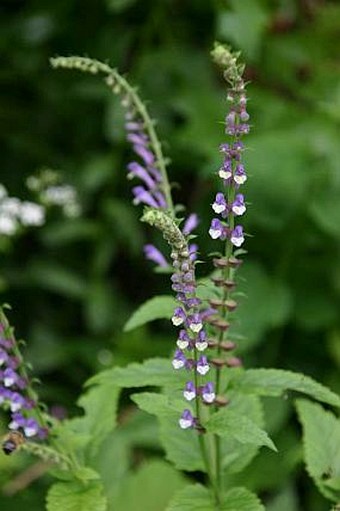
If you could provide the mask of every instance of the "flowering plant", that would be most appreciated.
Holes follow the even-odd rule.
[[[182,219],[182,209],[174,204],[171,185],[167,173],[167,163],[151,117],[136,91],[116,70],[101,62],[79,57],[60,57],[51,60],[54,67],[71,68],[94,74],[103,73],[107,85],[120,96],[125,113],[127,139],[132,145],[134,160],[128,164],[128,179],[138,179],[140,184],[132,188],[134,205],[144,204],[144,210],[141,220],[161,232],[169,247],[169,257],[149,243],[145,248],[145,256],[159,266],[170,270],[173,295],[155,297],[141,307],[130,319],[125,328],[130,331],[157,318],[168,318],[177,329],[172,361],[165,357],[147,360],[143,363],[111,368],[94,376],[88,383],[86,392],[78,402],[84,410],[83,416],[59,423],[48,416],[41,417],[35,396],[18,392],[28,388],[26,373],[15,372],[22,364],[21,354],[17,355],[15,339],[7,334],[5,318],[2,358],[6,368],[1,374],[3,401],[12,414],[9,429],[21,429],[26,437],[49,434],[43,443],[27,443],[29,449],[53,462],[53,474],[61,480],[52,486],[47,496],[47,509],[51,511],[67,508],[87,510],[126,509],[126,499],[111,489],[114,460],[120,443],[124,442],[124,423],[114,432],[119,398],[122,388],[157,387],[160,391],[135,392],[130,397],[141,410],[158,417],[161,444],[167,459],[181,474],[171,470],[169,477],[176,477],[176,487],[162,508],[168,511],[262,511],[264,507],[258,496],[247,487],[247,482],[234,484],[235,477],[249,465],[262,447],[278,451],[264,427],[262,396],[281,396],[289,391],[299,392],[331,406],[340,407],[340,398],[330,390],[306,376],[288,371],[272,369],[245,369],[237,351],[238,270],[242,263],[246,235],[240,219],[246,212],[247,204],[242,188],[248,177],[242,158],[247,145],[244,140],[250,129],[243,64],[239,64],[239,54],[217,43],[212,53],[213,60],[221,67],[227,86],[228,110],[225,115],[225,139],[220,146],[221,164],[216,173],[220,190],[212,200],[213,216],[208,234],[218,244],[212,260],[213,270],[203,279],[198,278],[196,271],[199,259],[205,258],[192,234],[198,225],[198,217],[193,213]],[[311,474],[324,494],[336,503],[339,497],[337,463],[335,455],[330,461],[332,469],[326,477],[322,470],[311,470]],[[307,429],[309,412],[325,413],[319,405],[300,398],[296,405],[302,422]],[[331,414],[332,427],[338,428],[335,417]],[[111,440],[114,446],[112,451],[108,446]],[[33,410],[40,414],[33,418]],[[17,415],[22,408],[25,414]],[[189,479],[183,472],[192,474]]]

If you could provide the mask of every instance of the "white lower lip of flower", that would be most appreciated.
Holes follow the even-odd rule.
[[[199,333],[203,327],[202,323],[191,323],[190,325],[190,329],[195,333]]]
[[[9,387],[14,384],[14,379],[12,378],[4,378],[4,383],[5,387]]]
[[[196,393],[194,392],[184,391],[183,395],[186,400],[191,401],[196,397]]]
[[[11,403],[10,407],[11,411],[12,412],[16,412],[21,409],[21,404],[17,403]]]
[[[10,422],[8,426],[10,428],[8,429],[15,430],[19,429],[19,425],[14,421]]]
[[[184,363],[182,360],[174,360],[173,359],[172,364],[175,370],[183,368],[185,364]]]
[[[172,322],[174,326],[180,326],[184,322],[183,318],[175,316],[173,317],[172,318]]]
[[[234,246],[239,247],[243,244],[244,240],[244,237],[242,236],[240,237],[231,237],[231,241]]]
[[[189,344],[188,341],[185,341],[177,340],[177,343],[176,343],[179,349],[183,350],[187,348]]]
[[[209,235],[210,235],[212,239],[217,239],[221,236],[221,232],[220,230],[210,229],[209,230]]]
[[[238,184],[240,185],[244,184],[247,179],[248,178],[244,175],[240,176],[235,175],[234,177],[234,181]]]
[[[204,342],[197,342],[196,341],[195,346],[198,351],[203,351],[208,348],[208,344],[205,340]]]
[[[215,393],[206,393],[202,395],[204,401],[208,403],[212,403],[215,399]]]
[[[5,363],[5,359],[0,359],[0,367]]]
[[[209,369],[209,365],[201,366],[198,365],[197,368],[197,372],[202,375],[204,375],[208,372],[210,368]]]
[[[246,207],[244,206],[234,206],[233,208],[232,206],[232,210],[234,214],[240,216],[244,214],[246,210]]]
[[[26,437],[30,437],[34,436],[37,432],[35,428],[24,428],[25,435]]]
[[[192,421],[190,420],[180,419],[179,422],[180,427],[183,429],[187,429],[191,427],[192,425]]]
[[[220,178],[225,179],[225,180],[231,178],[232,174],[230,171],[228,171],[220,170],[218,174]]]
[[[219,214],[225,211],[226,208],[225,205],[214,204],[212,205],[212,209],[213,209],[215,213]]]

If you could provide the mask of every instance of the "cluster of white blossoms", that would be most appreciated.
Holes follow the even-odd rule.
[[[48,207],[52,206],[56,206],[61,208],[66,217],[76,217],[80,215],[81,209],[75,188],[69,184],[62,183],[58,172],[50,169],[44,169],[39,176],[30,176],[27,180],[27,185],[29,189],[38,194],[39,200],[41,203]]]
[[[44,224],[45,220],[45,208],[41,205],[34,202],[26,201],[22,201],[16,197],[10,197],[5,187],[0,183],[0,235],[10,236],[15,234],[21,227],[34,226],[40,226]]]

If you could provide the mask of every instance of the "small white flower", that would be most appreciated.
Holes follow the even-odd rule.
[[[208,342],[204,341],[199,341],[195,343],[195,346],[198,351],[202,351],[206,350],[208,346]]]
[[[28,226],[40,226],[44,224],[45,218],[45,212],[44,208],[40,205],[35,203],[26,201],[27,202],[22,202],[20,210],[20,219],[23,225]]]

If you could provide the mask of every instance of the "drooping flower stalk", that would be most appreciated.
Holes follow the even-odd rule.
[[[10,412],[11,419],[9,423],[9,429],[21,431],[28,438],[37,438],[44,439],[48,434],[48,425],[39,403],[37,394],[32,386],[32,382],[28,374],[27,367],[21,353],[19,346],[2,307],[0,308],[0,404],[3,409]]]
[[[139,96],[137,90],[131,86],[127,80],[115,69],[104,63],[93,59],[80,57],[59,57],[51,59],[51,65],[55,68],[75,69],[93,74],[103,73],[105,82],[110,88],[114,94],[120,95],[122,99],[121,103],[125,109],[125,127],[128,141],[131,145],[137,159],[127,165],[129,179],[139,179],[142,183],[133,187],[132,192],[134,197],[133,204],[143,204],[154,208],[166,210],[171,217],[176,218],[176,209],[173,202],[170,184],[167,173],[167,161],[163,154],[161,143],[155,129],[155,123],[152,119],[145,105]],[[144,248],[145,257],[151,260],[161,267],[169,266],[168,262],[158,249],[152,245],[148,244]],[[197,215],[193,214],[187,218],[183,228],[186,235],[192,232],[196,227],[198,223]],[[197,245],[191,245],[190,250],[194,259],[197,250]]]
[[[246,212],[246,205],[244,196],[239,190],[247,178],[242,159],[244,148],[242,136],[248,134],[250,127],[248,123],[249,117],[246,108],[247,101],[243,76],[244,66],[238,62],[239,53],[234,54],[225,46],[216,44],[212,54],[214,61],[224,69],[224,77],[228,84],[227,100],[230,105],[229,111],[225,119],[225,132],[229,138],[228,142],[221,144],[220,149],[224,159],[218,173],[222,187],[222,191],[217,193],[212,206],[213,211],[219,216],[212,220],[209,233],[212,238],[225,241],[225,247],[224,254],[214,260],[214,265],[218,272],[213,281],[219,292],[219,297],[210,301],[211,305],[218,310],[218,316],[213,316],[210,322],[215,334],[216,352],[217,356],[214,360],[216,369],[216,393],[220,392],[221,374],[223,367],[233,367],[241,365],[241,360],[237,357],[229,355],[236,348],[236,344],[228,338],[228,334],[233,311],[237,308],[237,303],[233,297],[235,286],[235,272],[242,262],[237,256],[237,251],[245,241],[243,228],[238,219]],[[216,472],[219,485],[221,476],[221,453],[219,436],[215,436],[216,456]]]

